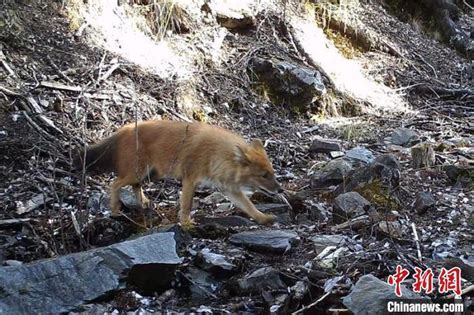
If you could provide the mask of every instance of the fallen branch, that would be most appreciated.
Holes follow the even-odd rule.
[[[56,82],[44,81],[43,80],[40,84],[41,87],[44,87],[59,90],[63,90],[75,92],[80,92],[82,91],[82,87],[78,86],[71,86]]]
[[[24,224],[32,221],[32,219],[30,218],[18,218],[14,219],[10,219],[0,220],[0,228],[4,229],[5,228],[10,228],[20,226]]]
[[[296,315],[302,313],[307,310],[313,307],[325,299],[331,292],[327,292],[317,300],[314,302],[292,313],[291,315]]]
[[[370,221],[370,219],[368,215],[364,215],[357,217],[337,225],[331,228],[332,231],[336,231],[350,227],[351,228],[358,229],[362,227],[367,225]]]

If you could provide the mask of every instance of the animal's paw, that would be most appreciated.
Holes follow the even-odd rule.
[[[180,220],[180,224],[184,230],[188,230],[193,228],[196,222],[189,217],[187,218],[181,218]]]
[[[146,209],[150,209],[152,205],[152,203],[149,199],[145,197],[146,198],[142,198],[141,203],[142,208]]]
[[[258,223],[264,225],[270,225],[277,221],[277,216],[270,214],[264,214],[262,217],[257,220]]]

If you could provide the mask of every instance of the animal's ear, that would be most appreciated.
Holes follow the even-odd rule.
[[[247,152],[246,153],[246,148],[243,147],[239,145],[238,144],[235,148],[234,152],[235,152],[236,161],[245,165],[250,163]]]
[[[251,143],[251,146],[255,148],[261,149],[265,149],[264,148],[262,141],[259,139],[253,139]]]

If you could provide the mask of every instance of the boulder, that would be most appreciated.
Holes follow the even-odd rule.
[[[266,91],[268,95],[272,98],[271,101],[276,104],[286,104],[297,108],[304,109],[326,93],[326,88],[321,75],[318,71],[305,66],[283,61],[255,57],[250,60],[248,68],[249,72],[257,83],[255,87],[259,90]]]
[[[173,233],[156,233],[106,247],[27,264],[0,268],[0,308],[2,314],[55,314],[68,312],[83,304],[105,297],[116,290],[124,288],[126,284],[132,285],[140,291],[147,292],[162,291],[169,288],[174,277],[174,270],[183,260],[176,254],[176,246]]]
[[[244,247],[256,251],[264,253],[268,253],[283,254],[299,243],[300,240],[299,235],[292,231],[276,230],[255,230],[251,231],[247,231],[235,234],[230,237],[229,240],[232,244]]]

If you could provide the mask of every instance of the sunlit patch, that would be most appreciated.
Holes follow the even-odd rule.
[[[166,40],[155,41],[137,26],[147,24],[140,20],[139,16],[132,16],[125,11],[125,6],[117,6],[117,1],[102,0],[89,1],[89,3],[80,8],[81,14],[88,24],[90,29],[88,33],[90,39],[112,52],[164,78],[172,77],[185,78],[190,75],[192,67],[189,60],[179,55],[169,44]]]
[[[379,83],[372,81],[363,74],[361,67],[356,61],[347,59],[341,54],[330,40],[326,36],[321,28],[317,27],[315,23],[311,20],[298,17],[292,17],[291,22],[296,38],[311,60],[327,73],[334,84],[337,90],[353,98],[361,103],[366,103],[370,104],[371,108],[366,106],[362,109],[369,113],[376,114],[380,114],[384,112],[408,112],[409,108],[407,104],[400,95],[393,90]]]

